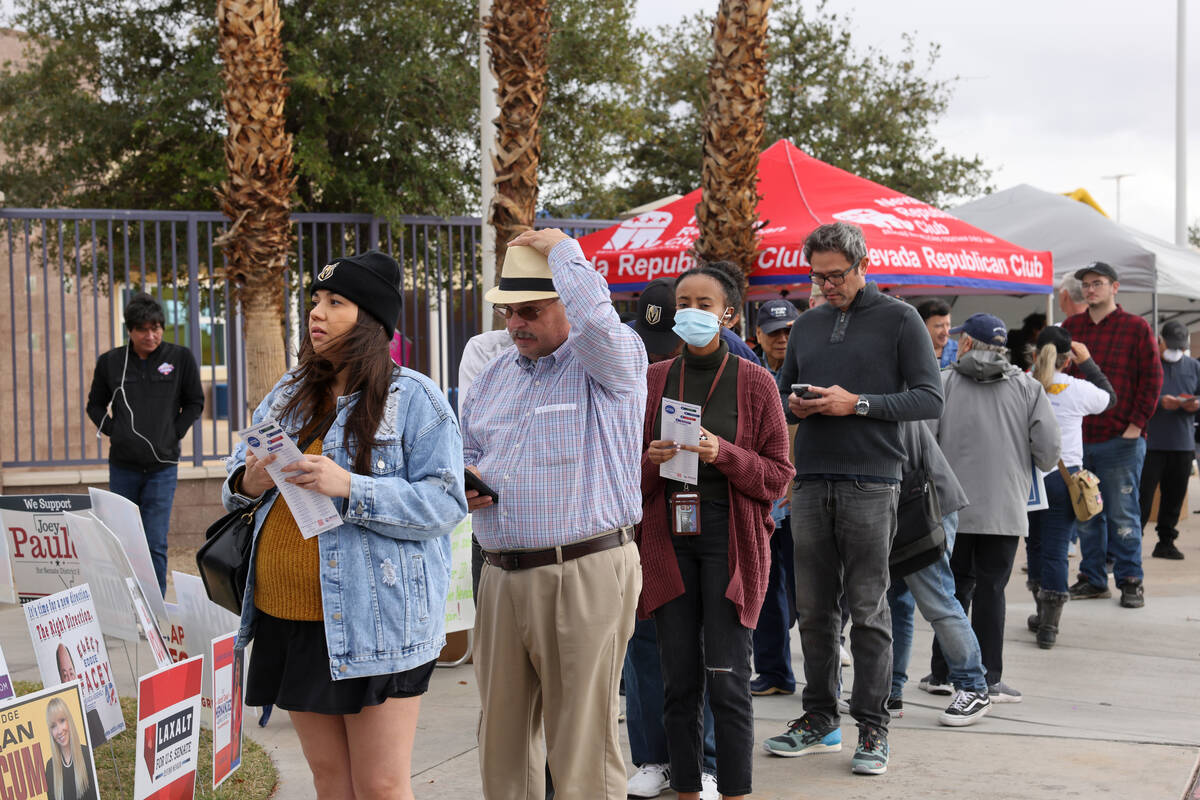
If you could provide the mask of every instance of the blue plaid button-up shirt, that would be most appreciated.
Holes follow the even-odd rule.
[[[639,335],[619,321],[604,278],[591,267],[574,239],[557,244],[548,256],[555,284],[571,327],[568,340],[552,354],[534,361],[512,351],[503,353],[477,376],[461,415],[465,463],[479,467],[482,479],[498,492],[501,502],[472,513],[474,533],[486,550],[535,549],[569,544],[618,527],[636,524],[641,518],[641,439],[646,400],[647,357]]]

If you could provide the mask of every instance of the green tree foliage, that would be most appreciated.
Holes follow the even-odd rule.
[[[10,26],[30,32],[32,63],[0,70],[0,187],[10,205],[182,209],[216,209],[212,189],[223,178],[221,84],[215,42],[214,0],[17,0]],[[294,142],[298,180],[296,210],[450,214],[478,212],[478,0],[300,0],[284,3],[284,37],[292,89],[286,110]],[[634,0],[556,0],[553,7],[548,101],[544,112],[541,205],[555,214],[602,216],[699,185],[701,150],[700,125],[711,46],[711,18],[702,13],[651,34],[633,27]],[[814,156],[933,203],[983,192],[989,175],[979,159],[950,154],[938,145],[931,128],[947,109],[953,82],[932,77],[937,47],[922,53],[911,38],[898,60],[853,47],[851,19],[795,0],[776,0],[772,11],[767,142],[787,137]]]
[[[934,204],[987,192],[989,173],[978,156],[969,158],[951,154],[938,145],[931,128],[948,108],[953,81],[932,77],[939,50],[935,44],[923,55],[912,37],[905,34],[902,55],[896,60],[874,50],[860,51],[854,47],[852,19],[830,11],[824,1],[807,10],[799,0],[777,0],[772,7],[768,49],[768,99],[766,143],[785,138],[819,159]],[[682,193],[699,186],[701,164],[700,121],[706,98],[706,66],[711,48],[711,17],[698,13],[677,26],[659,29],[649,44],[649,77],[643,103],[648,120],[631,152],[630,174],[623,202],[634,206],[671,192]]]

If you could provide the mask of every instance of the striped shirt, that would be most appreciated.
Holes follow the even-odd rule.
[[[552,354],[533,361],[513,351],[493,361],[477,377],[461,414],[465,464],[478,466],[483,480],[498,492],[500,503],[473,512],[473,532],[485,550],[538,549],[572,543],[618,527],[636,524],[641,519],[641,428],[645,411],[647,357],[639,335],[621,323],[603,277],[592,268],[573,239],[556,244],[548,257],[555,285],[570,324],[569,339]]]

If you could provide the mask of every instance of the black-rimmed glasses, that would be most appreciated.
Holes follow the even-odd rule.
[[[855,269],[858,265],[854,265],[843,271],[839,272],[824,274],[814,272],[810,272],[809,278],[812,283],[820,286],[827,283],[835,287],[840,286],[844,283],[847,275]]]

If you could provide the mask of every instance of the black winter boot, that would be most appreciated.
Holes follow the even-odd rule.
[[[1037,633],[1040,627],[1040,623],[1042,612],[1042,601],[1039,594],[1040,588],[1038,584],[1027,579],[1026,584],[1027,588],[1032,592],[1036,605],[1036,613],[1031,615],[1027,619],[1027,626],[1030,632]]]
[[[1043,649],[1051,649],[1056,642],[1063,607],[1070,597],[1069,592],[1055,592],[1042,589],[1039,593],[1039,603],[1041,610],[1041,621],[1036,638],[1038,646]]]

